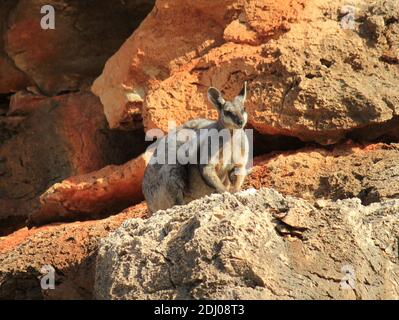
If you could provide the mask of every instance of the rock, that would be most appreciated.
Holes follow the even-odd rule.
[[[0,235],[8,233],[16,228],[23,226],[28,215],[38,208],[40,195],[53,184],[74,175],[84,174],[101,168],[110,164],[121,164],[144,151],[145,146],[136,142],[143,140],[143,134],[139,132],[127,133],[109,130],[102,111],[102,107],[97,97],[90,93],[75,93],[51,98],[29,94],[19,95],[13,100],[8,116],[0,116],[0,183]]]
[[[124,222],[121,227],[101,241],[97,261],[94,292],[97,299],[335,299],[395,299],[399,297],[397,250],[399,200],[391,200],[362,207],[359,198],[328,203],[323,209],[318,209],[303,200],[284,196],[270,189],[256,191],[252,189],[235,195],[228,194],[214,195],[195,201],[190,204],[158,212],[146,220],[132,219]]]
[[[4,40],[2,35],[5,34],[7,18],[11,9],[16,1],[7,0],[3,0],[0,5],[0,68],[0,95],[15,92],[26,87],[30,82],[26,75],[20,70],[15,66],[14,62],[10,59],[5,51],[4,46]]]
[[[99,221],[76,222],[68,224],[51,225],[29,230],[25,228],[0,239],[0,299],[92,299],[94,279],[95,262],[100,239],[108,235],[108,233],[114,230],[126,219],[136,217],[144,217],[146,213],[145,205],[138,205],[118,215]],[[55,290],[42,290],[40,285],[41,269],[45,266],[52,266],[55,270]]]
[[[31,113],[40,108],[41,104],[47,99],[43,95],[34,94],[26,90],[20,90],[11,96],[8,108],[7,116],[11,116],[26,115]]]
[[[225,83],[229,77],[235,83],[230,93],[240,90],[245,71],[253,72],[259,57],[259,46],[244,45],[240,42],[257,44],[287,29],[289,21],[294,20],[302,7],[304,0],[286,0],[277,2],[272,0],[242,2],[235,0],[212,1],[206,0],[195,1],[177,0],[158,0],[155,8],[135,32],[112,58],[108,60],[102,75],[96,80],[92,88],[93,92],[101,98],[110,128],[140,125],[142,113],[144,117],[144,124],[147,129],[156,128],[167,129],[167,119],[173,119],[179,124],[198,116],[216,116],[215,110],[205,104],[204,95],[206,88],[211,82],[226,89]],[[235,34],[238,28],[241,34]],[[233,68],[236,75],[231,74]]]
[[[294,136],[306,141],[315,141],[322,144],[333,144],[361,128],[361,139],[367,139],[377,126],[382,128],[379,137],[389,131],[384,125],[391,121],[398,121],[399,102],[396,51],[399,38],[399,25],[395,0],[375,1],[363,0],[356,2],[353,30],[343,28],[341,10],[346,3],[342,0],[316,0],[307,2],[291,0],[278,1],[270,0],[244,2],[231,0],[212,2],[202,0],[189,7],[182,1],[159,0],[154,10],[114,56],[107,63],[102,75],[96,80],[92,88],[93,92],[101,98],[110,127],[136,127],[140,125],[142,116],[146,130],[157,128],[167,132],[169,120],[176,121],[178,125],[190,119],[201,117],[216,118],[216,112],[206,101],[206,88],[211,85],[219,87],[228,98],[237,93],[245,80],[249,81],[249,99],[247,104],[250,125],[263,134]],[[156,34],[169,35],[164,42],[160,37],[149,36]]]
[[[397,160],[399,156],[399,144],[372,144],[364,146],[348,142],[347,144],[339,145],[330,150],[320,148],[310,147],[283,153],[276,152],[255,158],[253,167],[245,182],[245,188],[255,188],[270,187],[284,194],[303,198],[313,203],[321,199],[330,199],[335,200],[359,197],[364,205],[384,200],[398,198],[399,178]],[[141,188],[145,168],[152,154],[150,150],[139,157],[119,166],[109,166],[96,172],[70,178],[49,188],[41,197],[41,207],[29,217],[29,226],[41,225],[50,222],[93,218],[118,212],[127,207],[143,200]]]
[[[1,54],[1,48],[0,51],[0,94],[6,94],[18,91],[20,89],[22,89],[29,85],[29,81],[25,75],[19,70],[15,67],[13,63],[6,56]]]
[[[347,133],[359,128],[365,128],[377,124],[383,126],[386,122],[397,118],[399,105],[397,67],[380,60],[381,55],[389,48],[389,42],[384,42],[391,27],[385,24],[397,10],[375,13],[387,4],[392,7],[396,6],[394,0],[373,2],[368,0],[356,2],[355,24],[353,30],[342,29],[338,23],[341,18],[337,14],[345,1],[333,0],[331,1],[313,1],[308,3],[299,23],[292,25],[291,30],[275,41],[267,43],[263,49],[265,57],[271,58],[272,62],[268,64],[266,72],[256,78],[250,87],[255,94],[249,107],[252,125],[263,133],[276,131],[299,137],[304,140],[313,140],[323,144],[332,144],[345,137]],[[371,32],[364,32],[368,19],[383,20],[375,40]],[[399,41],[399,34],[391,34],[391,41]],[[372,127],[361,136],[365,138],[374,131]],[[297,41],[304,38],[307,41]],[[394,21],[393,26],[399,24]]]
[[[21,0],[14,3],[8,15],[7,29],[4,35],[6,52],[18,69],[23,71],[39,88],[44,94],[53,95],[67,91],[73,91],[90,84],[92,80],[100,74],[105,62],[120,46],[127,37],[140,23],[154,5],[154,0],[132,0],[113,2],[102,2],[95,5],[79,1],[67,1]],[[40,13],[43,5],[52,5],[55,10],[55,29],[45,30],[41,28],[41,20],[44,15]]]
[[[111,165],[94,172],[69,178],[50,187],[40,198],[40,208],[29,216],[28,222],[28,226],[36,226],[45,224],[50,222],[65,221],[69,221],[93,219],[117,213],[126,208],[143,200],[141,185],[145,169],[152,154],[145,153],[140,156],[120,166]]]
[[[319,199],[330,199],[335,200],[359,197],[364,205],[390,199],[399,198],[399,167],[398,163],[399,155],[399,144],[378,144],[362,145],[350,143],[335,146],[332,150],[310,147],[289,152],[269,154],[255,159],[253,168],[245,183],[246,188],[253,187],[258,189],[264,187],[273,188],[284,194],[299,197],[314,202]]]

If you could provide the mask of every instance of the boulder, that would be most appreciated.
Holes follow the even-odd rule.
[[[75,91],[81,87],[90,85],[91,81],[100,74],[105,62],[120,46],[127,37],[140,23],[154,5],[154,0],[132,0],[112,2],[104,1],[95,5],[82,1],[69,1],[27,0],[7,1],[0,8],[0,12],[5,10],[7,3],[14,2],[12,8],[4,21],[8,22],[4,35],[5,43],[5,50],[12,63],[28,77],[45,95],[54,95],[67,91]],[[45,5],[53,5],[55,12],[55,29],[42,29],[41,24],[42,15],[41,8]]]
[[[136,143],[143,140],[143,132],[136,132],[128,133],[109,130],[98,98],[89,92],[68,94],[52,98],[26,93],[20,93],[11,99],[11,106],[8,114],[0,117],[0,235],[5,234],[24,224],[27,216],[39,207],[39,196],[48,188],[55,183],[74,175],[83,174],[97,170],[109,164],[121,164],[144,151],[144,145]]]
[[[209,196],[186,205],[158,212],[146,220],[132,219],[125,221],[120,228],[101,241],[97,259],[94,293],[97,299],[329,299],[397,299],[399,295],[398,281],[399,268],[397,261],[399,226],[397,216],[399,209],[399,200],[390,200],[364,207],[357,198],[334,202],[328,201],[316,206],[298,198],[286,197],[271,189],[254,190],[250,189],[235,195],[227,194]]]
[[[120,166],[111,165],[87,174],[71,177],[59,183],[56,183],[40,196],[40,208],[29,216],[28,223],[29,227],[41,225],[52,222],[63,221],[69,221],[93,219],[118,213],[124,209],[143,200],[141,185],[144,175],[145,169],[151,157],[151,153],[146,153]]]
[[[110,232],[116,229],[126,219],[136,217],[144,217],[146,213],[145,205],[137,205],[116,216],[102,220],[53,225],[32,229],[23,228],[8,236],[0,239],[0,300],[9,299],[93,299],[94,275],[96,256],[100,239],[107,236]],[[50,267],[55,270],[55,288],[46,290],[41,288],[41,277],[45,275],[46,268]]]
[[[188,6],[186,1],[158,0],[155,8],[143,23],[106,64],[102,75],[95,82],[91,90],[102,100],[110,127],[140,126],[142,116],[146,130],[157,128],[167,131],[168,121],[172,120],[180,124],[192,118],[203,117],[216,118],[216,112],[206,101],[206,88],[211,85],[218,87],[229,98],[238,92],[244,80],[248,80],[250,94],[247,105],[250,125],[263,134],[294,136],[306,141],[314,141],[326,145],[335,143],[356,131],[362,139],[368,139],[378,126],[380,136],[392,130],[384,126],[391,121],[398,121],[399,96],[398,63],[399,22],[396,0],[358,0],[351,13],[344,11],[346,2],[342,0],[316,0],[310,1],[292,0],[276,1],[272,0],[254,1],[194,1]]]
[[[288,28],[288,22],[295,19],[298,13],[302,8],[303,0],[286,0],[277,2],[273,0],[251,1],[224,0],[220,1],[200,0],[158,0],[154,9],[131,37],[126,41],[118,52],[107,62],[102,75],[96,80],[92,88],[93,92],[100,97],[105,109],[106,116],[111,128],[140,125],[142,114],[144,118],[144,124],[147,129],[156,128],[166,129],[168,119],[175,120],[180,124],[190,119],[200,116],[215,117],[215,111],[204,103],[205,86],[212,84],[222,86],[229,77],[234,89],[239,90],[245,72],[252,73],[259,59],[259,46],[246,44],[258,44]],[[223,62],[232,65],[224,70]],[[233,67],[235,75],[230,74]]]
[[[273,188],[286,195],[290,195],[302,198],[314,203],[318,199],[329,199],[334,200],[352,198],[360,198],[363,204],[368,204],[390,199],[399,198],[399,144],[376,144],[362,145],[348,142],[341,145],[334,146],[330,150],[319,148],[310,147],[288,152],[280,153],[276,152],[256,158],[252,170],[245,183],[245,188],[253,187],[259,189],[263,187]]]
[[[396,88],[399,84],[397,74],[398,66],[383,59],[384,52],[394,49],[399,38],[399,34],[395,31],[399,25],[397,18],[396,1],[357,1],[354,7],[353,18],[342,16],[341,10],[347,2],[338,0],[310,1],[299,22],[291,26],[291,30],[278,39],[265,45],[263,49],[264,56],[273,59],[263,74],[258,75],[252,83],[252,89],[255,94],[253,98],[257,102],[265,102],[261,105],[254,103],[249,104],[252,125],[263,133],[276,131],[299,137],[304,140],[312,140],[324,144],[332,144],[344,138],[349,133],[363,129],[359,137],[364,140],[369,138],[378,127],[384,127],[386,123],[398,119],[399,96]],[[364,31],[373,19],[382,22],[377,34]],[[343,29],[342,22],[346,19],[353,19],[353,27]],[[385,128],[379,135],[389,132],[391,128]],[[255,96],[262,97],[259,101]]]

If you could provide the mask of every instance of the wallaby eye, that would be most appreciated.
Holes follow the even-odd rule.
[[[234,115],[232,112],[228,111],[224,111],[225,116],[231,117],[235,116]]]

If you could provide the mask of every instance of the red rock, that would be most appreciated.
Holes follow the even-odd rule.
[[[2,54],[0,50],[0,94],[6,94],[17,91],[24,88],[30,84],[30,82],[23,72],[22,72],[16,68],[12,61]]]
[[[11,96],[7,115],[10,116],[22,115],[26,115],[34,111],[39,108],[44,103],[47,98],[44,96],[34,94],[24,90],[18,92]]]
[[[39,210],[33,213],[29,218],[28,225],[32,226],[57,221],[67,221],[83,219],[92,219],[107,215],[114,214],[119,212],[130,205],[137,203],[143,200],[141,185],[145,169],[150,158],[150,153],[144,153],[143,155],[120,166],[108,166],[98,171],[83,175],[72,177],[54,185],[43,194],[40,198],[41,205]]]
[[[5,51],[4,46],[4,41],[3,36],[5,33],[9,13],[13,5],[13,1],[5,0],[0,3],[0,94],[8,94],[17,91],[26,87],[30,82],[26,75],[15,66],[14,62],[10,59]]]
[[[94,271],[98,245],[100,240],[119,227],[122,222],[131,218],[143,218],[147,214],[145,204],[140,204],[117,215],[103,220],[82,222],[76,222],[68,224],[55,224],[29,230],[24,228],[0,239],[0,299],[93,299],[92,293],[94,281]],[[41,290],[40,284],[41,268],[46,265],[51,265],[55,270],[56,285],[54,290]]]
[[[79,89],[83,85],[89,85],[94,78],[99,75],[108,57],[117,50],[126,38],[139,24],[153,6],[155,0],[129,0],[121,2],[113,2],[101,1],[94,6],[83,1],[48,1],[38,0],[24,1],[14,1],[13,7],[8,15],[8,28],[4,35],[6,52],[18,68],[24,72],[46,94],[54,95],[61,92]],[[52,5],[55,10],[55,29],[43,30],[40,23],[43,16],[40,9],[44,5]]]
[[[120,164],[144,150],[144,146],[135,141],[143,141],[143,135],[137,132],[129,133],[113,132],[108,129],[99,99],[90,93],[75,93],[52,98],[30,95],[20,95],[13,101],[10,113],[14,115],[0,117],[0,135],[2,139],[0,143],[0,234],[7,233],[14,228],[23,225],[27,216],[39,207],[39,197],[49,186],[70,176],[87,173],[101,168],[109,164]]]

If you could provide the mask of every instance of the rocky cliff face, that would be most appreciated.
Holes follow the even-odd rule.
[[[12,7],[2,22],[5,26],[4,39],[4,49],[7,56],[24,75],[44,93],[54,95],[64,91],[79,90],[83,84],[89,85],[102,69],[107,59],[112,55],[152,8],[154,1],[148,0],[132,0],[124,2],[117,2],[101,1],[94,6],[86,2],[78,1],[45,1],[41,0],[27,1],[11,1],[7,0],[2,2],[3,7]],[[41,7],[48,4],[52,5],[56,13],[56,28],[52,30],[42,30],[40,23],[42,16]]]
[[[345,0],[149,0],[103,1],[94,7],[80,1],[5,0],[0,3],[0,281],[0,298],[204,298],[397,298],[399,277],[396,260],[398,230],[399,166],[399,90],[399,8],[396,0],[359,0],[350,5]],[[148,217],[141,191],[143,175],[150,156],[144,136],[151,129],[168,130],[168,121],[182,122],[198,117],[215,118],[216,112],[206,101],[207,86],[217,86],[228,99],[238,93],[244,81],[248,82],[249,129],[254,129],[254,166],[245,183],[246,194],[214,196]],[[56,270],[57,286],[55,291],[41,290],[38,279],[42,265],[52,265]],[[41,30],[42,4],[53,4],[56,14],[56,30]],[[347,284],[340,282],[348,275],[353,276]],[[127,278],[122,276],[125,267],[130,270]],[[111,235],[128,218],[141,218],[128,221]],[[94,274],[98,252],[98,273]]]
[[[127,132],[109,129],[100,100],[88,91],[89,85],[100,73],[107,59],[112,55],[152,8],[154,1],[127,1],[120,3],[102,2],[94,7],[79,1],[6,1],[0,3],[0,237],[24,225],[27,217],[40,207],[39,197],[51,185],[71,176],[92,172],[110,164],[121,164],[140,154],[145,148],[143,142],[144,136],[141,131]],[[56,28],[52,30],[42,30],[40,23],[42,16],[40,9],[44,4],[52,4],[55,10]]]
[[[94,82],[93,91],[101,98],[106,115],[111,127],[118,127],[144,117],[144,124],[147,129],[156,128],[167,130],[167,122],[169,118],[180,123],[199,116],[215,116],[215,111],[204,102],[204,94],[206,87],[212,84],[235,94],[241,89],[243,80],[248,78],[255,70],[258,62],[260,47],[255,45],[288,29],[288,22],[295,20],[304,5],[302,0],[296,0],[249,2],[231,0],[213,1],[176,1],[162,0],[156,2],[156,7],[137,31],[128,39],[117,53],[107,62],[103,74]],[[230,79],[230,87],[226,88],[226,82]]]
[[[250,80],[249,87],[250,96],[247,105],[250,124],[263,134],[281,134],[295,136],[307,141],[316,141],[323,144],[333,144],[350,134],[365,129],[360,136],[364,139],[390,132],[392,125],[398,125],[398,49],[399,35],[398,28],[399,14],[395,1],[357,1],[353,16],[353,24],[350,29],[341,27],[345,18],[341,10],[347,2],[338,0],[230,1],[216,1],[210,6],[208,1],[194,1],[181,12],[181,1],[157,1],[157,7],[138,30],[107,63],[101,77],[96,80],[92,91],[100,97],[111,127],[121,127],[127,119],[143,116],[145,129],[158,128],[166,131],[171,118],[179,124],[196,117],[215,117],[216,113],[206,102],[205,95],[207,87],[211,85],[218,87],[227,95],[232,96],[237,93],[245,80]],[[170,38],[174,39],[173,47],[178,49],[170,50]],[[196,36],[185,38],[182,32]],[[376,124],[371,131],[366,128]],[[168,36],[162,41],[162,34]]]
[[[0,227],[0,234],[5,233],[15,225],[24,225],[28,215],[40,208],[39,198],[41,194],[55,182],[73,175],[82,174],[97,170],[110,163],[121,163],[138,152],[132,148],[131,143],[143,138],[143,134],[128,134],[110,131],[102,113],[102,106],[96,97],[89,93],[74,93],[51,98],[40,96],[29,95],[22,97],[13,96],[8,115],[3,118],[8,123],[13,120],[17,121],[15,131],[8,136],[1,142],[0,151],[0,223],[4,224],[4,229]]]
[[[162,215],[163,219],[185,215],[185,219],[195,219],[204,212],[203,207],[222,206],[217,211],[207,210],[210,216],[216,215],[220,211],[231,213],[224,218],[234,224],[237,217],[230,212],[232,199],[240,204],[240,211],[251,212],[242,220],[257,221],[253,215],[260,214],[269,221],[267,228],[259,227],[258,232],[274,234],[278,232],[283,233],[276,238],[284,242],[288,239],[301,242],[303,227],[311,218],[313,236],[323,249],[329,240],[317,235],[321,224],[325,233],[330,232],[337,237],[342,237],[342,242],[352,241],[360,231],[354,225],[340,220],[348,219],[346,207],[354,205],[352,212],[359,219],[370,212],[378,211],[382,220],[388,212],[392,230],[384,224],[379,225],[379,232],[385,233],[393,257],[395,250],[395,240],[398,235],[398,210],[396,202],[398,189],[398,177],[397,170],[398,144],[382,144],[363,146],[349,144],[337,147],[332,150],[310,148],[256,158],[254,169],[246,181],[246,188],[269,186],[285,194],[305,198],[308,202],[299,199],[285,198],[273,191],[251,192],[238,199],[250,198],[241,201],[232,196],[217,197],[208,204],[209,199],[192,206],[170,211]],[[100,240],[119,227],[122,222],[133,217],[147,218],[145,203],[105,220],[46,226],[30,230],[22,229],[0,240],[0,259],[2,263],[0,270],[0,298],[26,298],[30,297],[50,299],[61,298],[93,298],[94,267]],[[31,218],[31,224],[42,224],[49,221],[82,219],[100,212],[111,212],[113,206],[126,204],[134,198],[134,186],[139,184],[137,179],[141,179],[146,160],[142,158],[118,167],[110,166],[95,173],[69,179],[55,186],[42,196],[42,207]],[[297,209],[291,212],[289,225],[276,231],[278,227],[273,210],[257,209],[249,204],[262,202],[262,206],[276,204],[276,199],[296,203]],[[40,270],[43,265],[53,265],[56,269],[57,280],[60,284],[55,291],[41,291],[39,283]],[[329,286],[334,297],[353,298],[355,293],[341,293],[338,281],[343,275],[339,265],[343,258],[328,272],[333,272],[335,277]],[[123,281],[124,294],[119,296],[112,294],[110,288],[97,290],[110,290],[99,294],[103,297],[127,298],[139,292],[128,292],[132,285]],[[112,259],[108,260],[110,252],[105,246],[102,250],[102,263],[116,270],[122,266]],[[114,236],[107,240],[108,245],[118,247],[121,240],[127,246],[131,239],[124,230],[117,242]],[[148,228],[159,228],[157,220],[153,218],[147,221],[135,222]],[[292,251],[291,259],[305,259],[309,251]],[[339,242],[328,248],[335,254],[340,255],[339,248],[343,243]],[[366,293],[362,297],[384,298],[383,293]],[[325,291],[313,293],[307,297],[327,297]],[[307,211],[309,207],[317,213],[316,217]],[[109,286],[115,281],[113,277],[106,280]],[[335,216],[338,212],[341,225],[337,224]],[[349,198],[355,199],[335,202],[329,201]],[[361,261],[356,259],[357,268],[361,267]],[[284,215],[284,206],[277,211]],[[220,233],[213,233],[215,242]],[[363,236],[355,243],[366,241]],[[324,207],[329,207],[322,213],[318,212]],[[295,219],[300,219],[299,225],[294,224]],[[342,236],[335,233],[342,228]],[[326,270],[321,277],[330,275]],[[398,275],[393,274],[391,279],[397,279]],[[366,222],[362,222],[362,228],[366,228]],[[251,236],[255,242],[257,233]],[[150,244],[146,237],[142,242]],[[251,293],[247,297],[257,298]],[[362,205],[374,203],[371,207]],[[229,204],[223,204],[226,198]],[[105,272],[99,271],[99,277]],[[306,204],[304,210],[300,205]],[[307,245],[314,243],[308,240]]]

